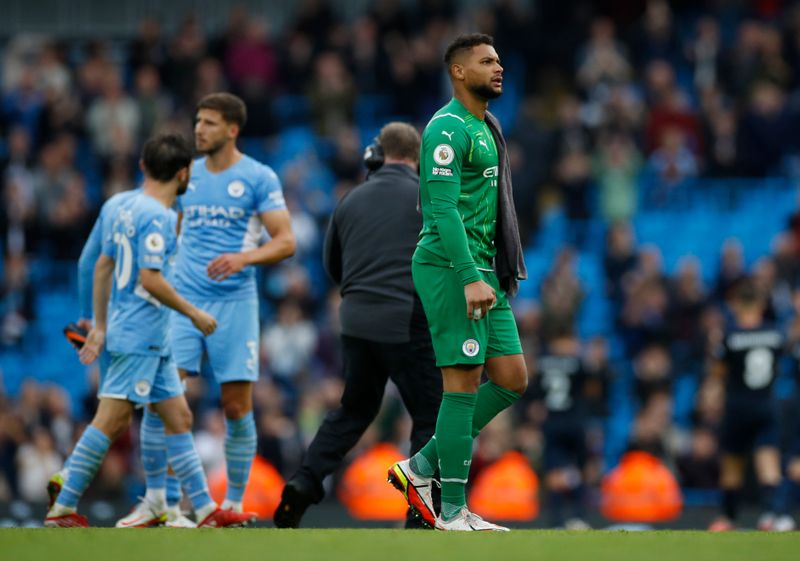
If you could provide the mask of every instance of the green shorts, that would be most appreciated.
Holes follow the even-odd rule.
[[[413,281],[427,317],[438,367],[484,364],[489,357],[523,354],[515,319],[506,294],[501,288],[494,272],[480,271],[483,281],[496,290],[497,303],[482,320],[468,319],[463,286],[453,269],[426,264],[412,262]]]

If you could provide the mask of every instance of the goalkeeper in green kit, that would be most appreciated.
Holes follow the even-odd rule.
[[[431,118],[422,136],[420,168],[420,203],[424,222],[412,263],[413,280],[428,319],[437,363],[442,371],[444,391],[434,437],[415,456],[391,466],[388,479],[404,495],[412,508],[433,528],[452,531],[508,530],[471,513],[466,504],[465,488],[471,463],[473,439],[490,420],[517,400],[527,386],[527,374],[518,333],[507,295],[516,293],[518,281],[526,277],[513,201],[505,142],[496,119],[487,110],[488,102],[502,94],[502,67],[491,36],[474,34],[458,36],[447,50],[444,58],[455,96]],[[441,512],[436,514],[431,496],[434,473],[440,469]],[[480,384],[484,367],[490,380]]]

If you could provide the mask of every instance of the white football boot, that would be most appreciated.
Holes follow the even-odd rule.
[[[441,517],[437,517],[435,527],[437,530],[448,531],[499,531],[506,532],[510,530],[505,527],[485,521],[478,515],[469,511],[467,507],[463,507],[461,511],[453,519],[446,521]]]
[[[179,504],[168,508],[167,507],[165,527],[174,528],[196,528],[197,524],[186,516],[181,510]]]
[[[159,526],[163,525],[167,519],[167,514],[165,509],[153,505],[145,498],[141,498],[140,502],[134,507],[131,513],[119,520],[116,524],[116,528],[143,528]]]

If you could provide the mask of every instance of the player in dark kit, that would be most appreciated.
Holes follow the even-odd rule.
[[[545,440],[544,457],[545,485],[548,491],[547,503],[551,525],[571,529],[588,529],[585,519],[585,489],[583,473],[587,459],[587,427],[589,423],[589,407],[585,397],[588,378],[582,364],[579,341],[568,331],[553,337],[547,345],[546,351],[538,360],[534,394],[542,403],[548,413],[543,428]],[[569,507],[569,518],[565,518],[564,507]]]
[[[739,491],[742,487],[747,456],[753,455],[755,471],[760,488],[762,514],[758,522],[759,530],[773,530],[776,490],[781,480],[778,425],[772,390],[779,360],[784,344],[784,335],[764,319],[765,300],[750,279],[740,281],[731,304],[733,321],[715,352],[715,360],[712,364],[709,383],[724,385],[725,405],[720,437],[722,456],[720,483],[722,491],[722,514],[709,526],[711,531],[724,531],[733,529],[737,515]]]
[[[793,531],[798,527],[791,513],[792,508],[797,505],[800,500],[800,299],[795,294],[795,311],[796,315],[786,337],[790,340],[786,347],[791,349],[795,387],[794,397],[789,407],[783,409],[784,413],[782,417],[784,437],[788,435],[786,447],[783,451],[786,471],[784,480],[778,496],[775,522],[773,527],[773,531]]]

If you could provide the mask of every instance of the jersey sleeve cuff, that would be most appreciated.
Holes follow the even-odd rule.
[[[456,273],[461,281],[462,285],[466,286],[468,284],[481,280],[480,274],[477,268],[474,264],[470,264],[470,265],[464,268],[457,268]]]

